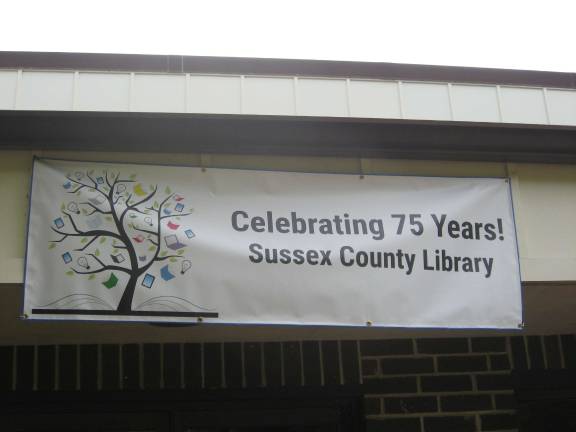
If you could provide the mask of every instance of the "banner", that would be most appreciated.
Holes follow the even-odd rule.
[[[235,323],[468,328],[517,328],[522,321],[519,267],[510,189],[507,178],[459,178],[301,173],[45,160],[35,160],[32,184],[26,267],[24,315],[34,319],[56,319]]]

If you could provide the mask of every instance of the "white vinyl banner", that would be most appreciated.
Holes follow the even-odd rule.
[[[500,178],[458,178],[302,173],[46,160],[35,160],[32,185],[25,286],[24,317],[42,319],[192,322],[462,328],[517,328],[522,321],[519,267],[509,180]]]

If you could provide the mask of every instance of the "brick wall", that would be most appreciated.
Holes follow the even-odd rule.
[[[347,386],[365,393],[365,409],[369,431],[403,432],[498,431],[516,429],[516,410],[510,377],[510,370],[575,368],[576,364],[576,335],[557,336],[524,336],[502,337],[402,339],[389,340],[197,343],[169,343],[161,344],[0,346],[0,391],[71,390],[210,389],[321,387]]]

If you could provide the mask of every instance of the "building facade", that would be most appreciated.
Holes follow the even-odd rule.
[[[574,425],[567,403],[576,387],[571,369],[576,367],[576,169],[576,74],[366,63],[155,56],[37,53],[0,53],[0,196],[4,205],[0,230],[0,288],[4,296],[0,306],[0,387],[7,409],[4,422],[13,430],[157,430],[269,430],[496,431],[535,427],[546,416]],[[79,322],[28,322],[21,315],[29,187],[33,156],[95,161],[155,163],[197,166],[340,173],[497,177],[510,177],[518,237],[524,309],[524,328],[512,331],[207,325],[190,326]]]

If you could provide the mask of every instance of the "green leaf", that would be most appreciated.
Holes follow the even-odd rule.
[[[159,204],[156,200],[153,205],[153,208],[159,208]]]
[[[107,216],[106,215],[105,220],[110,221],[112,221],[112,217],[111,216]]]
[[[86,209],[83,208],[81,211],[83,215],[86,215],[87,213]]]
[[[95,274],[91,274],[88,278],[88,280],[93,280],[95,278]]]
[[[138,217],[136,216],[138,215],[136,215],[132,213],[129,217],[133,219]]]
[[[99,256],[100,254],[100,253],[99,249],[96,249],[94,254],[95,256]]]
[[[118,253],[118,249],[113,249],[113,254],[117,254]]]
[[[64,203],[62,203],[60,209],[61,207],[62,212],[63,211],[67,208],[66,207]]]
[[[88,175],[92,175],[94,172],[94,170],[91,170],[87,172]]]
[[[159,255],[162,257],[166,255],[168,253],[166,251],[162,251]]]
[[[166,186],[165,190],[165,194],[169,195],[170,193],[171,195],[171,190],[169,186]]]
[[[87,237],[83,237],[81,240],[81,243],[85,243],[89,240],[88,239]]]
[[[148,250],[149,251],[153,251],[157,248],[153,245],[149,247]]]
[[[184,253],[184,249],[181,249],[177,251],[178,256],[179,255],[182,255]]]
[[[67,270],[66,275],[71,276],[75,275],[73,274],[75,273],[71,270],[69,271],[68,272]]]
[[[54,249],[56,245],[54,244],[56,243],[50,243],[48,247],[48,249]]]
[[[169,261],[173,263],[177,261],[177,259],[175,258],[170,258]]]
[[[101,237],[99,241],[100,244],[102,244],[106,242],[107,238],[105,237]]]
[[[134,180],[136,178],[137,174],[133,173],[135,174],[132,174],[128,177],[132,180]]]

